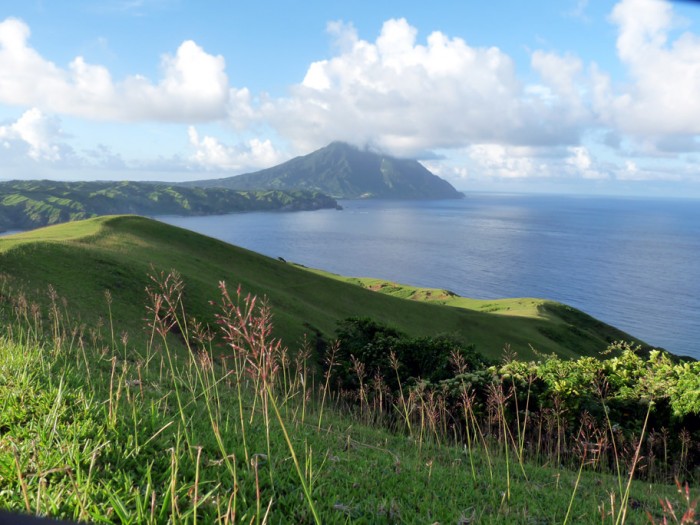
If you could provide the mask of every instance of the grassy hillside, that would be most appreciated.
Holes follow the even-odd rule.
[[[69,223],[0,239],[0,458],[0,523],[13,522],[3,511],[99,523],[562,523],[694,523],[696,504],[683,481],[698,479],[699,364],[675,363],[658,351],[641,358],[638,349],[619,344],[617,355],[606,360],[542,358],[534,362],[506,359],[499,364],[480,363],[451,347],[454,375],[438,382],[399,378],[408,362],[383,355],[385,376],[369,367],[378,347],[364,346],[347,368],[341,343],[324,350],[321,368],[312,352],[297,352],[299,336],[311,326],[332,332],[337,318],[367,314],[416,335],[449,329],[496,357],[504,340],[523,346],[531,334],[570,357],[573,344],[592,344],[618,332],[564,306],[529,299],[494,302],[501,309],[452,297],[448,292],[416,289],[364,279],[351,283],[242,250],[203,236],[132,215]],[[228,280],[234,302],[218,299],[216,337],[180,338],[195,314],[213,319],[208,300],[216,298],[218,279]],[[159,323],[146,313],[146,288],[160,269],[177,268],[186,285],[181,297],[173,279],[162,279],[155,296],[172,298],[172,310],[160,309]],[[237,282],[247,291],[269,294],[274,316],[234,301]],[[394,297],[390,294],[449,302],[454,306]],[[270,337],[275,331],[290,343],[289,352]],[[547,332],[568,337],[566,346],[556,345]],[[573,331],[566,321],[583,323]],[[389,340],[379,333],[378,345]],[[43,307],[30,304],[41,297]]]
[[[239,248],[192,232],[136,216],[118,216],[99,218],[41,229],[0,239],[0,266],[15,290],[22,286],[31,297],[45,299],[48,286],[52,284],[59,295],[68,299],[68,308],[74,317],[91,323],[104,309],[106,289],[111,292],[113,314],[125,331],[140,325],[145,313],[146,289],[150,282],[148,275],[158,271],[178,270],[185,283],[185,303],[191,315],[213,323],[212,311],[205,305],[218,297],[217,283],[225,280],[233,290],[240,283],[244,292],[268,297],[274,315],[276,332],[291,348],[306,334],[332,339],[337,321],[352,316],[366,316],[415,336],[449,334],[466,343],[472,343],[486,356],[498,358],[507,343],[522,357],[533,357],[533,350],[565,356],[594,355],[606,348],[611,340],[632,339],[628,335],[564,306],[526,300],[528,314],[515,310],[481,311],[477,308],[456,308],[447,304],[413,301],[378,293]],[[574,314],[576,325],[567,317]]]
[[[222,189],[185,188],[171,185],[129,181],[117,182],[62,182],[36,180],[32,181],[12,181],[0,183],[0,230],[28,229],[103,215],[133,213],[143,215],[202,215],[264,210],[307,210],[337,207],[335,200],[318,192],[296,191],[292,192],[276,191],[237,191]]]
[[[449,306],[474,311],[504,315],[544,319],[552,319],[548,312],[559,307],[568,308],[564,305],[544,299],[528,298],[508,298],[484,300],[462,297],[446,289],[440,289],[417,287],[374,278],[342,276],[321,270],[311,269],[314,273],[359,286],[365,289],[398,298]]]
[[[411,399],[411,428],[391,426],[392,405],[363,404],[351,410],[328,389],[309,387],[306,363],[286,362],[279,356],[254,357],[265,344],[246,345],[247,352],[225,363],[211,359],[210,349],[199,346],[186,353],[142,345],[105,349],[99,345],[75,345],[62,336],[45,342],[32,338],[31,326],[19,322],[12,325],[13,338],[0,335],[0,523],[17,523],[17,517],[3,515],[4,511],[94,523],[216,523],[224,525],[238,523],[363,523],[623,524],[652,523],[694,512],[696,504],[671,485],[628,480],[628,467],[614,476],[583,448],[572,459],[575,469],[562,469],[552,452],[544,453],[553,431],[545,429],[540,460],[525,461],[513,442],[499,438],[498,428],[473,426],[471,442],[454,444],[454,436],[442,434],[443,407],[436,425],[429,416],[434,411],[432,394]],[[262,372],[260,366],[274,357],[273,377]],[[396,410],[404,406],[401,398],[392,401]],[[512,424],[514,440],[520,435]]]

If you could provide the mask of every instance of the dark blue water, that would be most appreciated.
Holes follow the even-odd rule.
[[[328,210],[292,213],[253,213],[210,217],[164,218],[165,222],[191,229],[264,254],[345,275],[377,277],[420,286],[446,288],[464,296],[486,299],[504,297],[539,297],[565,302],[656,346],[700,359],[696,330],[700,324],[700,201],[672,200],[470,194],[462,201],[412,202],[369,201],[344,201],[344,211]]]

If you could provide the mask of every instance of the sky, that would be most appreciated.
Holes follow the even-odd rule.
[[[425,3],[390,0],[241,2],[237,0],[104,0],[100,1],[4,0],[0,8],[0,179],[185,181],[229,176],[269,167],[339,140],[390,155],[416,159],[460,190],[638,196],[700,197],[700,3],[635,0],[504,0],[497,2],[434,0]]]

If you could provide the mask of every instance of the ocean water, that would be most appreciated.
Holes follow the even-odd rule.
[[[677,353],[700,358],[700,348],[696,333],[700,325],[700,201],[688,200],[482,194],[468,194],[463,201],[341,201],[344,209],[289,213],[256,213],[201,217],[164,217],[162,221],[186,228],[265,254],[344,275],[376,277],[419,286],[445,288],[464,296],[487,299],[506,297],[538,297],[556,300],[574,306],[653,345]]]

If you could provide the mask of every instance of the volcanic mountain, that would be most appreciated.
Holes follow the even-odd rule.
[[[361,149],[342,142],[333,142],[327,146],[304,156],[297,157],[276,166],[255,172],[225,178],[187,182],[187,186],[216,187],[240,190],[310,190],[319,191],[334,197],[344,199],[378,198],[385,199],[458,199],[464,197],[451,184],[431,172],[416,160],[401,159]]]

